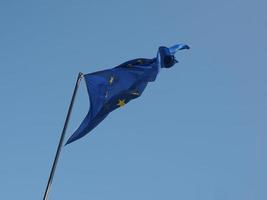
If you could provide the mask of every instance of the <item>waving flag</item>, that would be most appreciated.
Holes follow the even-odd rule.
[[[84,75],[84,77],[90,101],[90,110],[78,128],[68,140],[66,144],[68,144],[84,136],[97,126],[102,121],[108,116],[108,114],[114,110],[123,106],[134,99],[140,97],[149,82],[155,81],[160,68],[169,68],[179,61],[175,59],[174,55],[178,50],[189,49],[189,46],[182,44],[178,44],[169,48],[165,47],[159,47],[158,52],[156,57],[151,59],[141,58],[128,61],[114,68],[96,72]]]

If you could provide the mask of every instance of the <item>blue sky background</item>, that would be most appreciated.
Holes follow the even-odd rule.
[[[180,63],[171,69],[162,70],[156,82],[150,84],[142,96],[121,109],[115,111],[100,125],[91,134],[63,149],[49,199],[104,200],[108,199],[121,200],[151,199],[155,200],[170,199],[193,200],[267,200],[267,122],[267,68],[267,28],[266,1],[233,0],[217,1],[212,0],[120,1],[10,1],[0,0],[0,89],[1,93],[0,116],[1,123],[0,168],[0,198],[5,200],[22,199],[33,200],[42,199],[53,159],[77,75],[79,71],[87,73],[114,66],[130,59],[138,57],[154,57],[159,45],[170,46],[180,41],[191,45],[191,50],[180,52],[177,56]],[[79,90],[67,136],[71,134],[79,124],[88,110],[89,105],[84,82]]]

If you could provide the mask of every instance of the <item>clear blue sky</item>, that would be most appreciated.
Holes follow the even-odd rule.
[[[267,75],[267,18],[265,1],[232,0],[218,1],[211,0],[121,1],[9,1],[1,0],[0,5],[0,86],[1,98],[0,103],[1,137],[0,154],[1,158],[0,171],[0,198],[6,200],[21,199],[34,200],[42,198],[78,71],[87,73],[114,66],[130,59],[138,57],[154,57],[159,45],[170,46],[180,41],[191,45],[191,50],[180,52],[177,57],[180,63],[170,70],[162,70],[156,82],[150,84],[142,96],[121,109],[114,112],[100,125],[91,134],[63,149],[49,199],[107,200],[165,199],[196,200],[267,200],[267,194]],[[86,113],[89,106],[84,82],[79,91],[67,135],[70,136]]]

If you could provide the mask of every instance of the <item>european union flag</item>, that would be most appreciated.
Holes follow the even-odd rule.
[[[141,58],[128,61],[114,68],[96,72],[84,75],[85,80],[90,101],[90,110],[78,128],[68,140],[66,144],[68,144],[84,136],[97,126],[102,121],[108,116],[108,114],[114,110],[123,106],[134,99],[140,97],[149,82],[155,81],[160,68],[169,68],[179,61],[175,59],[174,55],[178,50],[189,49],[189,46],[182,44],[178,44],[169,48],[165,47],[159,47],[158,52],[156,57],[151,59]]]

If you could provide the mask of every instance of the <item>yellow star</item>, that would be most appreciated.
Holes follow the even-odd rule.
[[[131,94],[138,96],[141,95],[137,92],[132,92]]]
[[[110,86],[112,84],[114,80],[114,76],[111,76],[109,82]]]
[[[118,102],[118,104],[117,104],[119,107],[123,107],[125,104],[125,99],[121,99],[123,100],[119,99]]]
[[[137,62],[141,64],[143,64],[143,62],[140,58]]]

